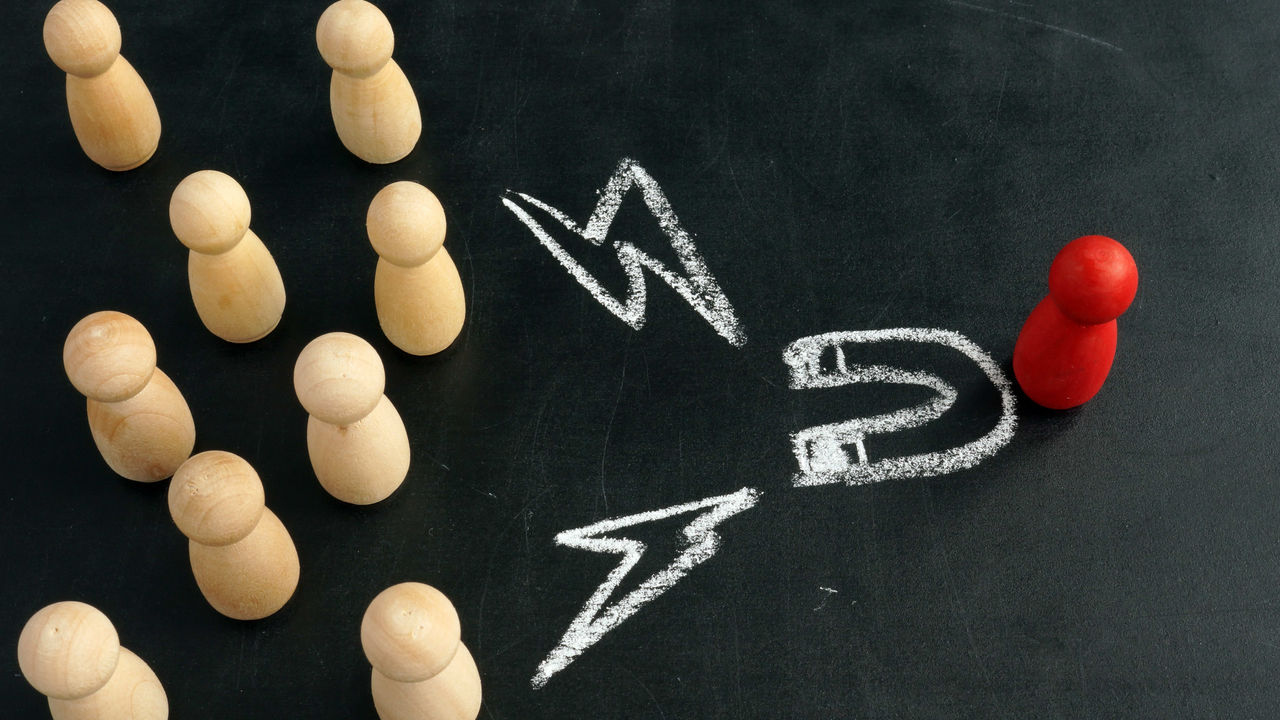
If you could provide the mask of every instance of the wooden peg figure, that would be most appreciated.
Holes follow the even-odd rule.
[[[168,501],[170,512],[180,531],[189,538],[189,557],[197,585],[211,606],[221,614],[239,620],[257,620],[275,613],[292,597],[299,579],[300,567],[296,548],[287,530],[275,514],[265,506],[263,486],[257,473],[245,460],[229,452],[209,451],[194,455],[179,468],[169,486]]]
[[[1086,403],[1102,388],[1113,362],[1117,344],[1117,317],[1127,309],[1136,295],[1138,276],[1136,265],[1128,250],[1118,242],[1106,236],[1084,236],[1067,244],[1054,259],[1049,274],[1049,294],[1033,310],[1020,331],[1013,354],[1013,369],[1019,385],[1031,400],[1050,409],[1066,409]]]
[[[307,440],[310,459],[317,478],[324,489],[339,500],[360,505],[371,504],[387,498],[399,487],[407,475],[410,459],[410,450],[407,432],[399,413],[384,394],[385,378],[384,367],[375,349],[363,339],[347,333],[335,332],[318,337],[304,348],[295,364],[294,383],[297,396],[308,413]]]
[[[229,342],[246,343],[261,339],[279,324],[285,303],[285,290],[279,270],[269,251],[249,226],[251,212],[248,198],[241,186],[230,176],[213,170],[203,170],[186,177],[173,192],[169,208],[171,226],[178,239],[189,249],[188,274],[192,298],[201,321],[212,333]]]
[[[73,327],[64,345],[63,362],[68,377],[77,390],[87,397],[87,414],[92,437],[104,459],[114,472],[128,479],[141,482],[154,482],[170,477],[189,456],[194,446],[195,426],[189,407],[178,389],[165,373],[156,367],[156,350],[150,334],[135,318],[119,312],[101,311],[87,316]]]
[[[443,245],[446,233],[446,220],[440,203],[430,190],[414,182],[400,181],[383,188],[373,199],[367,214],[367,229],[370,240],[379,257],[375,277],[375,302],[381,327],[390,341],[402,350],[414,355],[431,355],[445,350],[460,333],[466,313],[464,292],[457,268]]]
[[[122,39],[119,25],[111,11],[98,0],[60,0],[47,14],[43,29],[43,40],[50,59],[66,73],[66,97],[73,130],[82,148],[92,161],[109,170],[123,171],[135,168],[149,160],[157,149],[161,131],[160,118],[154,101],[145,83],[120,52]]]
[[[381,592],[369,605],[361,623],[361,644],[372,667],[371,688],[374,705],[381,720],[475,720],[482,703],[481,681],[473,658],[460,639],[460,624],[455,608],[439,590],[421,583],[409,582],[393,586]]]
[[[327,8],[319,20],[316,35],[318,49],[326,63],[333,69],[330,91],[331,110],[337,133],[347,149],[367,162],[378,164],[392,163],[408,155],[419,140],[422,124],[418,103],[406,76],[393,59],[394,33],[386,16],[374,5],[364,0],[339,0]]]
[[[168,702],[163,687],[150,667],[132,652],[120,646],[116,629],[102,612],[83,602],[65,601],[46,606],[31,617],[23,628],[18,641],[18,661],[21,672],[32,686],[47,697],[51,716],[55,720],[167,720]]]

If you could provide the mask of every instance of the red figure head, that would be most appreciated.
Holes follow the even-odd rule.
[[[1049,273],[1049,289],[1055,303],[1065,315],[1082,324],[1097,324],[1113,320],[1125,311],[1135,297],[1138,279],[1136,264],[1125,247],[1111,238],[1098,235],[1082,236],[1067,244],[1055,257]]]

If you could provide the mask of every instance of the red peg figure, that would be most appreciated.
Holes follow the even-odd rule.
[[[1136,264],[1127,249],[1117,241],[1104,236],[1090,235],[1071,241],[1055,257],[1049,272],[1049,294],[1034,308],[1021,330],[1013,354],[1013,370],[1018,383],[1029,398],[1038,404],[1051,409],[1067,409],[1086,403],[1101,389],[1112,365],[1117,343],[1117,317],[1126,311],[1136,294],[1138,278]]]

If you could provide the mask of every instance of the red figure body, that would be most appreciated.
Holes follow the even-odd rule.
[[[1110,238],[1096,235],[1078,238],[1065,246],[1054,259],[1049,274],[1049,294],[1034,309],[1023,326],[1014,349],[1013,366],[1015,377],[1026,395],[1037,404],[1054,409],[1072,408],[1087,402],[1102,388],[1112,364],[1117,344],[1117,317],[1126,310],[1136,294],[1138,275],[1133,258],[1121,244]]]

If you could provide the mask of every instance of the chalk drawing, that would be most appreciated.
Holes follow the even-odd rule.
[[[952,5],[982,12],[1059,33],[1103,47],[1116,52],[1124,52],[1124,49],[1095,37],[1063,27],[1042,22],[1028,17],[1022,16],[992,8],[982,6],[956,0],[942,0]]]
[[[647,269],[670,286],[723,337],[735,347],[744,346],[747,338],[736,313],[698,251],[690,234],[683,228],[662,189],[654,178],[633,159],[623,158],[599,195],[599,200],[585,226],[581,226],[560,210],[528,195],[508,190],[501,201],[535,236],[556,259],[604,307],[637,331],[645,324],[646,288],[643,270]],[[615,297],[533,218],[531,214],[516,202],[516,198],[544,212],[571,232],[596,246],[603,244],[625,196],[633,187],[638,187],[646,206],[656,219],[680,261],[684,274],[672,271],[662,262],[625,240],[612,240],[611,244],[626,275],[628,286],[625,299]]]
[[[836,332],[800,338],[784,349],[784,360],[790,369],[792,389],[829,388],[861,383],[880,383],[924,386],[934,391],[933,397],[923,403],[894,412],[807,428],[792,434],[793,447],[800,469],[793,477],[793,485],[803,487],[839,483],[858,485],[899,478],[941,475],[976,466],[1011,441],[1016,425],[1015,402],[1009,381],[991,356],[963,335],[952,331],[926,328],[897,328],[881,330]],[[934,374],[887,366],[849,364],[845,355],[845,345],[891,341],[939,344],[959,351],[975,363],[1001,394],[1001,416],[991,430],[977,440],[943,451],[887,458],[869,462],[865,445],[866,437],[917,427],[940,417],[956,400],[956,389]],[[821,356],[827,351],[834,352],[835,370],[826,372],[821,366]],[[857,450],[855,460],[845,448],[851,444]]]
[[[839,592],[837,589],[824,586],[819,586],[819,590],[826,594],[818,605],[813,608],[813,612],[820,611],[826,607],[831,597]]]
[[[620,555],[622,560],[591,596],[567,629],[559,643],[540,664],[531,680],[534,689],[542,688],[552,676],[565,668],[583,652],[645,605],[668,590],[695,567],[711,558],[719,548],[720,538],[714,529],[723,521],[752,507],[758,502],[761,492],[751,487],[730,494],[604,521],[559,533],[555,538],[558,545],[594,552]],[[670,564],[644,581],[639,586],[606,608],[605,604],[646,550],[646,545],[640,541],[612,534],[620,529],[697,511],[703,511],[682,530],[687,545]]]

